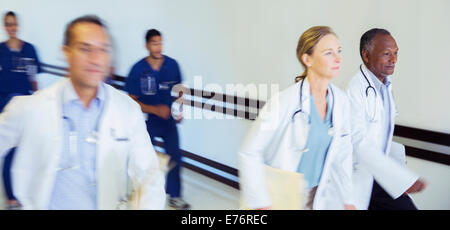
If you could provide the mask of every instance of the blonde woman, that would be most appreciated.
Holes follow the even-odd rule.
[[[296,83],[272,97],[263,108],[251,129],[239,152],[240,166],[240,179],[245,205],[253,209],[271,209],[271,203],[265,178],[264,165],[284,170],[303,173],[307,189],[304,209],[354,209],[351,199],[352,183],[352,147],[350,137],[350,125],[348,121],[349,104],[345,93],[329,82],[339,75],[342,58],[341,53],[341,46],[336,35],[329,27],[317,26],[309,29],[302,34],[299,40],[297,48],[297,57],[305,70],[303,74],[296,78]]]

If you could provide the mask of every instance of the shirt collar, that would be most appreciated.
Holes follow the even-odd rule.
[[[68,80],[68,83],[65,88],[64,86],[63,95],[63,104],[66,104],[70,102],[76,101],[80,101],[79,97],[76,93],[75,91],[71,80]],[[99,105],[103,104],[103,103],[105,99],[105,91],[103,83],[101,83],[98,87],[98,89],[97,94],[95,99],[99,104]]]
[[[369,73],[369,77],[373,84],[374,84],[374,88],[381,90],[381,87],[385,86],[387,88],[391,85],[391,81],[390,76],[387,76],[385,79],[385,83],[382,83],[368,68],[364,65],[365,72]]]

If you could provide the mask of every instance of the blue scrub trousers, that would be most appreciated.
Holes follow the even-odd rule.
[[[16,200],[12,190],[11,175],[11,166],[13,159],[15,151],[15,148],[14,148],[10,150],[4,159],[3,169],[2,173],[5,190],[8,200]]]
[[[12,190],[11,175],[11,166],[13,159],[15,151],[15,147],[14,149],[9,150],[8,154],[5,156],[4,161],[2,172],[3,182],[5,190],[8,200],[16,200]],[[0,94],[0,111],[3,111],[4,107],[6,106],[13,96],[20,95],[18,94]]]
[[[151,140],[154,145],[155,137],[159,137],[163,139],[164,146],[165,152],[171,156],[170,164],[176,164],[169,172],[167,176],[166,185],[166,193],[170,195],[171,198],[181,197],[181,181],[180,177],[181,165],[181,152],[179,148],[179,139],[178,132],[175,121],[171,120],[160,122],[147,122],[147,130],[149,133]]]

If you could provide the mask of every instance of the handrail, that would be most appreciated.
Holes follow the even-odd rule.
[[[235,105],[240,105],[245,106],[245,111],[239,110],[237,108],[231,109],[198,101],[183,99],[184,104],[202,109],[206,108],[214,112],[221,112],[225,114],[250,120],[254,120],[257,116],[257,113],[252,113],[247,110],[250,108],[261,109],[265,103],[264,101],[245,98],[234,95],[234,96],[196,89],[188,88],[187,93],[188,94],[194,97],[200,97],[204,99],[213,100],[224,103],[231,103]],[[441,145],[450,146],[450,134],[400,125],[395,125],[394,132],[395,136],[418,140]],[[407,154],[414,157],[443,164],[450,165],[450,155],[417,148],[409,146],[406,146]],[[44,68],[44,72],[61,76],[63,75],[47,69],[67,70],[67,68],[41,63]],[[126,80],[126,77],[117,75],[113,75],[112,80],[123,82]],[[111,83],[111,85],[118,89],[123,89],[122,85]]]

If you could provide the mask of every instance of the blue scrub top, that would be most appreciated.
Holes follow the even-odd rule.
[[[159,71],[154,71],[145,58],[142,59],[133,66],[126,80],[124,90],[133,95],[137,96],[139,101],[147,105],[167,105],[170,109],[173,102],[171,91],[174,85],[181,83],[182,79],[178,63],[173,59],[164,55],[164,60]],[[164,124],[168,122],[168,121],[163,119],[153,114],[148,114],[148,122]],[[169,121],[169,122],[174,122],[172,116]]]
[[[40,62],[35,49],[31,44],[23,41],[23,45],[21,51],[12,51],[7,47],[6,42],[0,43],[0,94],[6,95],[11,94],[18,94],[25,95],[29,94],[32,90],[32,86],[30,76],[42,72]]]
[[[327,112],[324,120],[322,120],[316,107],[314,101],[314,99],[311,94],[310,108],[310,127],[306,146],[308,151],[303,153],[301,160],[298,166],[297,172],[305,174],[303,175],[308,185],[308,188],[313,188],[319,184],[323,169],[328,150],[332,140],[332,136],[328,134],[329,129],[332,127],[331,114],[332,113],[328,94],[327,97]]]

